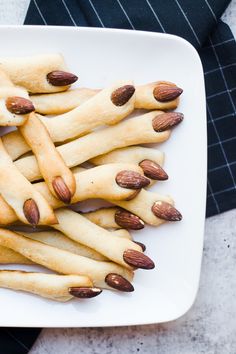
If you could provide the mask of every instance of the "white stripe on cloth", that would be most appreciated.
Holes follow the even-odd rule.
[[[36,0],[33,0],[36,8],[45,25],[47,25],[47,23],[38,5]]]
[[[124,8],[120,2],[119,0],[116,0],[123,12],[127,19],[129,23],[133,30],[134,29],[135,31],[135,28],[131,20],[126,12]]]
[[[103,28],[105,27],[96,9],[94,6],[94,3],[93,5],[92,0],[89,0],[89,2],[93,10],[97,17]]]
[[[157,21],[161,28],[164,33],[166,33],[166,32],[159,18],[153,8],[149,1],[150,0],[145,0],[152,12]]]
[[[61,0],[61,1],[63,4],[67,12],[68,13],[71,20],[74,26],[78,26],[77,25],[71,14],[69,9],[64,0]]]
[[[175,0],[176,3],[180,10],[183,15],[183,16],[188,24],[193,34],[199,45],[201,45],[201,43],[196,33],[187,17],[178,1],[179,0]]]
[[[232,98],[231,93],[228,86],[227,81],[225,77],[224,72],[221,66],[220,60],[216,50],[213,46],[212,49],[213,47],[213,51],[215,56],[220,69],[221,74],[229,97],[232,107],[235,113],[236,109],[236,108]],[[209,39],[211,44],[212,44],[212,41],[210,37]]]
[[[217,18],[212,8],[208,2],[208,0],[204,0],[212,15],[215,21],[218,22]]]
[[[218,213],[220,213],[220,209],[215,197],[214,192],[213,194],[213,190],[210,183],[209,178],[207,182],[208,183],[208,187],[210,192],[210,195],[208,195],[208,199],[209,197],[213,197],[212,198],[214,202]]]
[[[212,125],[215,131],[215,133],[219,142],[219,145],[221,149],[223,155],[226,162],[226,165],[229,171],[233,184],[234,188],[236,188],[236,185],[234,177],[230,166],[225,152],[223,147],[222,142],[220,139],[220,137],[216,127],[208,104],[207,105],[207,110],[209,114],[210,119],[212,123]]]

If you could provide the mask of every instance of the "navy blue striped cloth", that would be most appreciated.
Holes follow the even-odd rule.
[[[207,205],[207,217],[236,207],[236,119],[235,115],[236,97],[236,44],[229,27],[219,19],[230,1],[226,0],[107,0],[56,0],[52,1],[40,0],[32,0],[24,24],[40,25],[88,26],[97,27],[125,28],[125,29],[172,33],[183,37],[193,44],[201,56],[205,74],[208,118],[208,182]],[[1,332],[1,352],[5,354],[26,353],[37,334],[39,330],[13,330],[6,329]],[[14,343],[9,343],[9,336],[11,336]]]

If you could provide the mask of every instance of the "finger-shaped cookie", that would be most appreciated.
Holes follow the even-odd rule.
[[[101,261],[107,261],[108,259],[94,250],[86,246],[80,244],[67,237],[59,231],[52,230],[48,231],[34,232],[33,233],[18,231],[17,233],[29,238],[49,245],[54,247],[68,251],[72,253],[76,254],[93,259]],[[0,264],[32,264],[34,263],[20,254],[5,247],[0,246]],[[110,234],[118,237],[132,239],[131,235],[124,229],[120,229],[111,232]]]
[[[101,261],[104,261],[108,259],[99,253],[92,249],[73,240],[67,237],[62,233],[58,231],[52,230],[49,231],[35,232],[31,233],[25,232],[17,232],[20,234],[33,240],[39,241],[48,245],[79,255],[93,259]],[[116,235],[119,236],[119,234]]]
[[[15,212],[17,216],[21,221],[25,223],[29,223],[33,225],[42,224],[52,224],[57,222],[55,216],[51,207],[40,193],[36,191],[33,186],[19,171],[13,163],[9,156],[5,150],[0,139],[0,194]]]
[[[130,282],[133,278],[133,272],[119,265],[112,262],[104,262],[93,260],[89,258],[77,255],[42,243],[34,240],[31,240],[23,236],[5,229],[0,229],[0,245],[7,247],[21,254],[32,261],[38,264],[62,274],[72,274],[86,276],[92,280],[94,286],[97,286],[103,288],[113,288],[124,291],[133,291],[133,287]]]
[[[23,90],[19,88],[12,87],[8,88],[9,87],[0,87],[0,126],[20,126],[24,124],[27,120],[30,112],[34,111],[34,107],[32,103],[28,98],[27,93]]]
[[[98,166],[81,172],[78,172],[74,174],[76,185],[76,189],[71,201],[73,203],[87,199],[96,198],[108,199],[112,195],[114,199],[123,200],[132,197],[134,190],[138,190],[146,186],[150,183],[149,179],[143,176],[143,171],[139,166],[131,164],[121,163],[114,164],[110,164]],[[41,177],[39,169],[36,170],[37,166],[35,158],[31,157],[28,157],[15,161],[15,165],[20,172],[29,180],[39,180]],[[45,188],[45,183],[33,184],[46,198],[53,207],[62,204],[55,202],[53,196],[48,196],[48,192]],[[34,174],[35,170],[38,174]]]
[[[135,103],[135,108],[156,109],[162,110],[166,110],[175,109],[178,105],[179,102],[178,97],[182,94],[183,90],[175,85],[174,83],[163,81],[156,81],[156,82],[145,84],[146,85],[137,86],[137,91]]]
[[[46,93],[64,91],[79,78],[73,74],[69,73],[66,66],[62,55],[58,54],[49,54],[47,55],[39,55],[23,57],[8,57],[0,58],[0,69],[4,70],[13,82],[16,85],[24,87],[28,91],[32,93]]]
[[[168,139],[170,135],[170,131],[169,128],[179,123],[183,118],[182,114],[178,113],[163,113],[158,111],[154,111],[139,117],[133,118],[114,126],[97,131],[63,145],[56,148],[64,160],[68,167],[76,166],[88,160],[121,147],[144,143],[162,142]],[[27,169],[31,172],[26,174],[30,180],[35,180],[40,178],[40,172],[37,166],[36,159],[32,155],[18,160],[16,164],[20,171],[26,176],[24,171]]]
[[[37,112],[44,115],[57,115],[62,114],[68,112],[77,107],[81,105],[97,94],[100,90],[91,89],[87,88],[76,88],[76,89],[64,91],[64,92],[48,94],[40,94],[32,95],[31,98]]]
[[[1,246],[0,247],[0,264],[32,264],[32,262],[31,261],[20,254],[8,248]]]
[[[101,208],[94,211],[84,213],[83,216],[90,220],[92,222],[104,228],[112,228],[119,229],[121,228],[135,230],[139,230],[144,228],[144,222],[137,216],[126,210],[120,208],[111,207],[107,208]]]
[[[173,207],[173,201],[170,197],[158,194],[153,192],[147,191],[143,189],[135,198],[129,201],[114,201],[110,200],[111,203],[115,204],[137,216],[141,219],[146,223],[152,225],[158,226],[166,221],[179,221],[183,218],[180,213],[177,209]]]
[[[127,164],[110,164],[99,166],[75,174],[76,186],[76,190],[71,202],[74,203],[88,199],[99,198],[106,200],[112,198],[117,200],[130,199],[136,195],[139,189],[148,184],[149,180],[138,172],[142,172],[141,168],[138,166]],[[54,209],[59,208],[65,204],[51,194],[45,182],[41,182],[32,185],[32,187],[44,197],[50,206]],[[5,202],[0,195],[0,208],[1,212],[0,217],[0,225],[4,225],[12,223],[19,219],[13,209]]]
[[[110,152],[104,155],[98,156],[90,160],[90,162],[96,165],[101,165],[109,163],[125,162],[139,165],[143,169],[145,176],[155,180],[164,180],[168,179],[168,175],[166,173],[163,169],[162,166],[164,162],[164,153],[156,149],[138,146],[129,147],[118,149]]]
[[[58,151],[62,155],[68,166],[75,166],[83,162],[116,149],[133,145],[149,143],[160,143],[168,139],[170,135],[170,129],[181,122],[183,119],[183,114],[175,112],[165,113],[161,111],[154,111],[128,120],[120,123],[114,126],[105,128],[101,130],[93,132],[71,142],[58,147]],[[12,158],[14,160],[30,150],[22,137],[21,137],[14,132],[5,135],[3,138],[3,142],[9,154]],[[75,154],[77,158],[75,160]]]
[[[15,290],[19,290],[27,292],[41,296],[52,300],[64,302],[70,300],[75,297],[80,298],[90,298],[99,295],[102,291],[97,288],[93,288],[93,285],[89,278],[85,276],[75,275],[63,275],[49,274],[34,272],[29,272],[13,270],[0,270],[0,288],[5,288]]]
[[[20,127],[20,131],[27,143],[31,148],[34,154],[37,161],[38,167],[49,189],[53,195],[61,200],[65,203],[70,203],[71,199],[74,194],[76,186],[75,181],[73,174],[70,170],[66,165],[63,159],[55,147],[46,128],[43,124],[37,117],[38,116],[32,114],[24,125]]]
[[[129,269],[131,265],[138,268],[149,269],[154,268],[154,264],[151,259],[144,255],[140,246],[128,239],[114,237],[110,236],[110,232],[98,226],[74,211],[66,209],[60,209],[56,211],[56,215],[59,221],[57,225],[53,226],[55,229],[61,231],[70,238],[93,249],[102,254],[109,259]]]
[[[175,109],[178,105],[178,98],[183,91],[173,83],[161,81],[156,82],[150,83],[141,86],[136,85],[137,95],[135,102],[135,108],[148,109],[157,109],[164,110]],[[34,95],[32,98],[36,111],[42,114],[61,114],[69,111],[79,106],[98,93],[100,90],[85,88],[79,88],[77,89],[69,90],[65,92],[52,94]]]
[[[69,112],[51,119],[42,116],[41,119],[47,128],[51,137],[54,142],[63,142],[69,139],[75,138],[83,134],[100,125],[109,124],[115,124],[130,114],[134,110],[135,89],[131,81],[126,81],[122,82],[118,82],[103,90],[82,105]]]

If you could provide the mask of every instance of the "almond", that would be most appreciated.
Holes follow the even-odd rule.
[[[98,296],[102,291],[101,289],[97,288],[88,288],[72,287],[68,289],[68,292],[75,297],[80,298],[92,298]]]
[[[143,170],[144,171],[144,175],[154,180],[167,180],[168,178],[168,176],[164,170],[160,165],[153,161],[146,159],[147,160],[143,160],[139,165]]]
[[[147,251],[146,250],[146,247],[143,243],[136,241],[132,241],[141,247],[143,252]]]
[[[161,102],[165,102],[170,101],[175,99],[181,95],[183,91],[182,89],[176,86],[166,85],[161,84],[161,85],[156,86],[153,91],[153,95],[156,100]]]
[[[105,281],[110,287],[111,287],[117,290],[119,290],[125,292],[130,292],[134,291],[134,288],[132,284],[126,279],[122,276],[118,274],[112,273],[110,273],[106,276]]]
[[[62,71],[53,71],[47,74],[47,80],[51,85],[56,86],[65,86],[70,85],[77,81],[78,79],[79,78],[75,75],[71,73]]]
[[[134,189],[139,189],[145,187],[150,184],[150,180],[147,178],[138,173],[138,172],[126,170],[122,170],[124,171],[119,172],[116,177],[116,181],[119,186],[123,188]]]
[[[122,209],[118,209],[115,214],[115,222],[121,227],[127,229],[137,230],[145,228],[144,227],[144,222],[137,216],[127,211]]]
[[[148,257],[142,253],[138,251],[131,249],[127,249],[123,254],[123,258],[126,263],[136,268],[148,269],[152,269],[155,268],[155,265],[153,261]]]
[[[133,95],[135,91],[135,89],[133,85],[126,85],[119,88],[112,92],[111,96],[111,100],[114,105],[118,106],[122,106],[128,102],[129,100]]]
[[[33,103],[28,99],[21,97],[14,96],[6,99],[6,107],[8,110],[9,111],[14,114],[21,115],[27,114],[35,110]]]
[[[170,129],[179,124],[183,120],[184,116],[182,113],[175,112],[171,112],[169,113],[165,113],[158,115],[154,118],[152,122],[153,128],[156,132],[162,132]]]
[[[170,204],[166,202],[162,201],[157,201],[153,204],[152,209],[152,211],[156,217],[168,221],[180,221],[182,218],[182,216],[180,212]]]
[[[52,182],[52,185],[55,192],[59,199],[66,204],[69,204],[71,200],[71,193],[64,181],[62,177],[58,176],[57,177],[56,176]]]
[[[38,207],[36,203],[33,199],[29,199],[24,202],[23,209],[24,214],[27,220],[31,225],[35,226],[38,224],[40,217],[40,215]]]

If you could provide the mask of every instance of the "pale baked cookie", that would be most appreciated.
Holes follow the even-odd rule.
[[[93,249],[100,253],[109,259],[129,269],[133,266],[134,267],[146,269],[150,269],[154,268],[154,263],[146,256],[142,252],[142,248],[131,240],[122,238],[115,237],[110,235],[110,232],[98,226],[74,211],[66,209],[60,209],[55,212],[59,222],[59,223],[52,227],[62,232],[68,237],[73,239],[73,240]],[[127,260],[127,254],[131,256]]]
[[[17,216],[22,222],[27,223],[34,225],[41,224],[52,224],[57,222],[56,218],[53,212],[52,208],[40,193],[36,191],[34,187],[19,171],[13,163],[11,159],[5,150],[0,139],[0,194],[15,212]]]
[[[134,110],[135,93],[135,89],[131,81],[120,81],[104,89],[82,105],[69,112],[50,119],[42,116],[40,118],[47,128],[51,137],[54,142],[63,142],[69,139],[72,139],[85,134],[95,127],[106,124],[115,124],[130,114]]]
[[[152,225],[158,226],[166,221],[179,221],[183,218],[180,213],[177,209],[173,207],[174,202],[170,197],[158,194],[153,192],[147,191],[143,189],[135,198],[129,201],[114,201],[110,200],[110,202],[119,206],[137,216],[146,223]]]
[[[32,264],[34,263],[20,254],[8,248],[1,246],[0,247],[0,264]]]
[[[168,176],[162,167],[164,162],[164,153],[156,149],[138,146],[133,146],[124,148],[114,150],[104,155],[97,156],[89,161],[96,165],[101,165],[109,163],[125,162],[139,165],[143,170],[146,177],[156,180],[164,180],[168,179]]]
[[[76,186],[74,175],[66,165],[63,159],[55,147],[46,128],[36,115],[31,114],[26,123],[21,127],[19,129],[25,140],[32,150],[37,161],[38,167],[51,193],[65,203],[69,204],[73,195],[74,195]]]
[[[34,107],[32,103],[29,99],[28,94],[23,88],[15,87],[5,72],[0,69],[0,126],[19,126],[25,123],[28,118],[30,112],[34,111]]]
[[[0,229],[0,245],[11,249],[21,254],[35,263],[46,267],[62,274],[72,274],[85,276],[90,278],[95,286],[109,289],[113,288],[124,291],[133,291],[133,287],[130,282],[133,278],[133,272],[123,267],[112,262],[103,262],[94,260],[65,251],[42,243],[34,240],[31,240],[23,236],[5,229]]]
[[[120,200],[123,199],[130,199],[135,196],[138,190],[148,184],[149,180],[141,174],[143,170],[138,166],[127,164],[106,164],[108,165],[99,166],[75,174],[76,186],[76,190],[71,202],[74,203],[88,199],[98,198],[105,199],[109,199],[111,198]],[[55,209],[65,205],[63,202],[53,196],[50,192],[45,182],[41,182],[32,185],[33,188],[43,196],[52,208]],[[0,207],[1,211],[0,218],[0,225],[5,225],[17,221],[18,217],[12,208],[5,202],[0,195]]]
[[[163,81],[155,81],[157,82],[150,83],[143,85],[137,86],[135,104],[135,108],[143,108],[153,110],[153,109],[166,110],[175,109],[178,105],[179,101],[178,97],[182,94],[183,90],[175,85],[174,83]]]
[[[60,146],[56,148],[69,168],[70,167],[76,166],[99,155],[104,154],[121,147],[145,143],[160,143],[168,139],[171,133],[170,128],[182,121],[183,117],[180,113],[163,113],[159,111],[154,111],[141,116],[130,119],[117,125],[93,132],[87,135]],[[20,159],[15,162],[20,171],[32,181],[34,180],[38,180],[41,176],[36,160],[34,156],[29,156]],[[28,170],[27,175],[25,170]]]
[[[122,228],[126,229],[137,230],[144,228],[144,222],[137,216],[126,210],[120,208],[114,207],[107,208],[102,208],[92,211],[81,214],[92,222],[104,228],[111,228],[118,229]]]
[[[10,78],[14,84],[26,88],[26,90],[32,93],[46,93],[63,91],[67,90],[69,86],[77,80],[78,77],[68,72],[62,55],[58,54],[48,54],[46,55],[39,55],[23,57],[8,57],[0,58],[0,69],[4,70]]]
[[[42,297],[57,301],[65,302],[75,297],[80,298],[89,298],[94,297],[100,294],[101,290],[93,287],[93,285],[89,278],[85,276],[75,275],[63,275],[49,274],[34,272],[29,272],[13,270],[0,270],[0,287],[14,290],[18,290],[27,292],[38,295]]]
[[[137,94],[135,100],[135,108],[148,109],[157,109],[164,110],[175,109],[178,105],[179,101],[178,98],[183,91],[173,83],[162,81],[157,81],[143,85],[135,85]],[[69,90],[65,92],[52,94],[36,95],[32,96],[32,100],[38,113],[49,115],[52,114],[61,114],[69,111],[79,106],[98,93],[101,90],[97,90],[88,88],[79,88],[77,89]]]
[[[65,161],[69,161],[67,157],[64,155],[64,151],[69,154],[72,162],[71,152],[73,154],[77,146],[80,148],[80,153],[75,152],[77,156],[81,156],[80,162],[75,163],[71,162],[74,166],[96,156],[108,153],[109,151],[128,146],[149,143],[159,143],[168,139],[170,135],[170,129],[171,129],[183,120],[183,114],[176,112],[165,113],[161,111],[154,111],[128,120],[120,123],[114,126],[105,128],[101,130],[93,132],[71,142],[60,146],[58,148]],[[19,134],[14,132],[5,135],[3,138],[3,142],[10,156],[14,160],[26,152],[30,151],[30,149]],[[86,150],[86,156],[83,155]],[[93,149],[95,145],[97,149]]]
[[[76,88],[76,89],[64,91],[64,92],[48,94],[40,94],[32,95],[31,98],[37,112],[44,115],[55,115],[62,114],[68,112],[77,107],[80,106],[98,93],[101,90],[95,90],[87,88]]]

